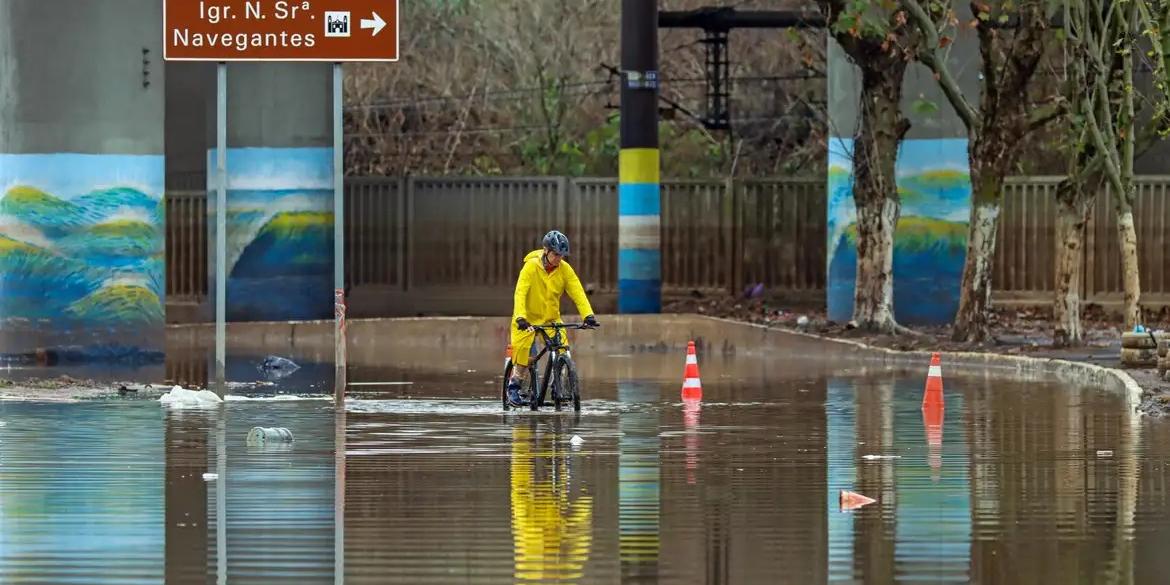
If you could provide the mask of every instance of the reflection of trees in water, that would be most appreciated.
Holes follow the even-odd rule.
[[[896,452],[895,437],[895,377],[872,377],[854,381],[856,417],[856,446],[852,457],[857,475],[855,491],[878,500],[878,506],[897,502],[897,482],[894,463],[887,460],[869,464],[860,458],[865,454],[886,454]],[[854,520],[854,570],[856,575],[864,575],[868,583],[891,583],[895,581],[896,531],[896,518],[894,514],[870,514],[857,514]]]
[[[523,580],[581,579],[592,546],[593,496],[573,493],[572,476],[568,439],[571,435],[552,428],[547,432],[539,432],[537,419],[533,418],[526,424],[512,426],[511,478],[511,500],[512,522],[515,551],[515,578]]]
[[[973,514],[972,581],[984,583],[1133,583],[1133,528],[1138,475],[1136,460],[1140,447],[1134,417],[1121,411],[1115,397],[1095,389],[1041,388],[1031,392],[972,392],[967,424],[973,456],[971,466]],[[1097,450],[1113,450],[1112,456],[1097,456]]]

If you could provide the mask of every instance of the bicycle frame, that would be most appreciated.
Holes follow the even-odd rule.
[[[532,409],[545,405],[544,399],[547,395],[549,385],[552,379],[553,369],[557,362],[555,355],[563,349],[565,353],[569,354],[568,346],[560,341],[561,337],[558,331],[564,329],[592,329],[593,327],[580,323],[567,323],[565,324],[531,325],[534,330],[539,334],[543,341],[543,347],[532,361],[531,365],[535,371],[539,372],[539,362],[546,354],[550,354],[540,385],[539,395],[529,398],[533,403]],[[554,334],[550,336],[546,330],[553,330]],[[535,403],[539,399],[539,404]]]
[[[559,332],[551,336],[544,330],[551,329],[555,331],[562,329],[592,329],[588,326],[583,324],[551,324],[549,325],[536,325],[530,326],[542,337],[543,343],[543,347],[533,360],[533,363],[538,363],[543,356],[551,351],[555,352],[568,346],[560,342],[560,337]]]

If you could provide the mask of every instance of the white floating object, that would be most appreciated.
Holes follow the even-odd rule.
[[[863,459],[870,460],[893,459],[898,459],[902,457],[899,455],[880,455],[866,454],[868,455],[863,455]]]
[[[219,477],[217,473],[204,473],[202,477],[206,481],[214,481],[218,479],[218,477]]]
[[[575,435],[570,439],[570,443],[574,445],[580,445],[584,443],[584,439],[577,435]]]
[[[188,390],[176,385],[171,391],[160,396],[158,400],[162,404],[170,405],[180,407],[185,407],[189,406],[196,407],[215,405],[223,402],[221,398],[213,392],[205,389],[197,391]]]
[[[1112,457],[1113,455],[1113,451],[1111,450],[1097,450],[1096,453],[1098,457]]]

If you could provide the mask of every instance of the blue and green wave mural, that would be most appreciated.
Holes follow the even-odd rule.
[[[893,272],[895,315],[902,324],[941,325],[951,322],[958,307],[959,288],[965,256],[971,192],[968,168],[967,139],[916,139],[902,141],[896,164],[897,183],[902,203],[901,217],[896,230]],[[856,270],[856,211],[852,193],[852,139],[833,137],[830,141],[828,181],[828,286],[827,296],[828,318],[841,323],[852,317]]]
[[[69,354],[100,361],[104,359],[159,361],[162,357],[165,290],[164,237],[165,205],[163,197],[164,163],[162,155],[106,155],[58,153],[54,154],[0,154],[0,324],[6,331],[4,353],[22,353],[40,347],[59,348],[69,346]]]
[[[255,321],[325,319],[333,316],[333,203],[332,148],[229,148],[227,152],[227,297],[226,318],[231,321]],[[209,169],[215,169],[216,150],[208,152]],[[216,187],[214,172],[208,177],[208,188],[213,195]],[[209,249],[210,274],[214,277],[214,251]]]

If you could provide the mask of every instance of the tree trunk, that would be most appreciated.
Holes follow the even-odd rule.
[[[857,260],[853,320],[861,329],[891,333],[897,328],[893,310],[893,276],[892,272],[895,230],[900,213],[900,202],[895,179],[895,167],[898,144],[910,125],[899,110],[905,62],[900,59],[892,61],[881,59],[862,63],[862,87],[860,99],[860,119],[854,142],[853,161],[853,194],[857,215]]]
[[[893,312],[893,277],[892,273],[894,236],[900,212],[900,203],[896,200],[880,198],[864,205],[857,203],[858,255],[853,319],[860,328],[892,333],[897,327]]]
[[[1057,235],[1058,243],[1055,280],[1054,321],[1053,345],[1057,348],[1082,346],[1083,342],[1083,333],[1081,321],[1080,295],[1083,279],[1083,256],[1084,234],[1092,198],[1085,189],[1085,185],[1076,179],[1069,179],[1061,183],[1057,193],[1058,213]]]
[[[1140,272],[1140,266],[1137,251],[1137,234],[1134,223],[1132,210],[1135,199],[1134,164],[1135,160],[1135,110],[1133,58],[1122,58],[1122,81],[1125,85],[1118,122],[1121,134],[1121,183],[1116,206],[1123,272],[1124,310],[1126,329],[1131,329],[1142,322]],[[1129,8],[1129,17],[1126,35],[1130,40],[1139,34],[1137,5],[1133,3]]]
[[[1004,135],[986,126],[985,133],[974,139],[970,157],[972,189],[972,205],[969,223],[967,249],[960,289],[960,300],[952,337],[956,341],[983,342],[990,337],[989,323],[992,287],[991,271],[1002,199],[1002,189],[1009,159],[1008,154],[1009,145]]]
[[[1142,312],[1140,304],[1141,288],[1138,256],[1137,249],[1137,235],[1132,212],[1133,186],[1131,182],[1128,186],[1130,193],[1119,196],[1116,208],[1118,227],[1119,247],[1121,252],[1124,298],[1124,322],[1127,330],[1132,330],[1134,326],[1142,323]]]
[[[998,199],[994,201],[973,203],[968,239],[967,256],[962,277],[960,302],[953,337],[954,341],[965,341],[982,342],[990,337],[989,318],[992,287],[991,269],[1000,212],[1000,203]]]

